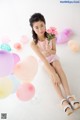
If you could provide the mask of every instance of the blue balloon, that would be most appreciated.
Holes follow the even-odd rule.
[[[21,80],[16,79],[16,78],[12,73],[10,76],[9,74],[9,79],[12,80],[13,84],[13,88],[14,86],[13,91],[12,93],[16,93],[16,91],[21,82],[19,81]]]

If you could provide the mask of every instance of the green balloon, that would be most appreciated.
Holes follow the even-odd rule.
[[[8,51],[11,51],[11,48],[8,44],[4,43],[2,45],[1,43],[0,49]]]

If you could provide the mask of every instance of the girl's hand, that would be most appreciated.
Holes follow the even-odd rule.
[[[51,55],[49,51],[45,50],[41,53],[45,54],[43,55],[47,57],[50,55]]]
[[[51,49],[46,51],[49,53],[49,55],[56,54],[56,51]]]
[[[56,73],[55,76],[52,76],[53,83],[56,85],[60,85],[61,83],[61,82],[59,77]]]
[[[56,54],[56,51],[52,50],[45,50],[44,49],[43,54],[47,57],[53,54]]]

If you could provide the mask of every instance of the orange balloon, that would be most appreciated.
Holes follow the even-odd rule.
[[[69,48],[74,52],[80,52],[80,47],[78,42],[73,40],[70,40],[68,43]]]
[[[21,50],[22,49],[22,45],[21,44],[17,42],[17,43],[14,44],[14,48],[18,50]]]
[[[33,80],[38,70],[38,63],[35,57],[31,56],[28,56],[27,59],[26,59],[21,63],[17,64],[14,69],[14,72],[13,72],[18,79],[29,82]]]

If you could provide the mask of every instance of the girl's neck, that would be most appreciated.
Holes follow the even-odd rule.
[[[46,37],[42,36],[40,36],[38,38],[40,41],[44,41]]]

